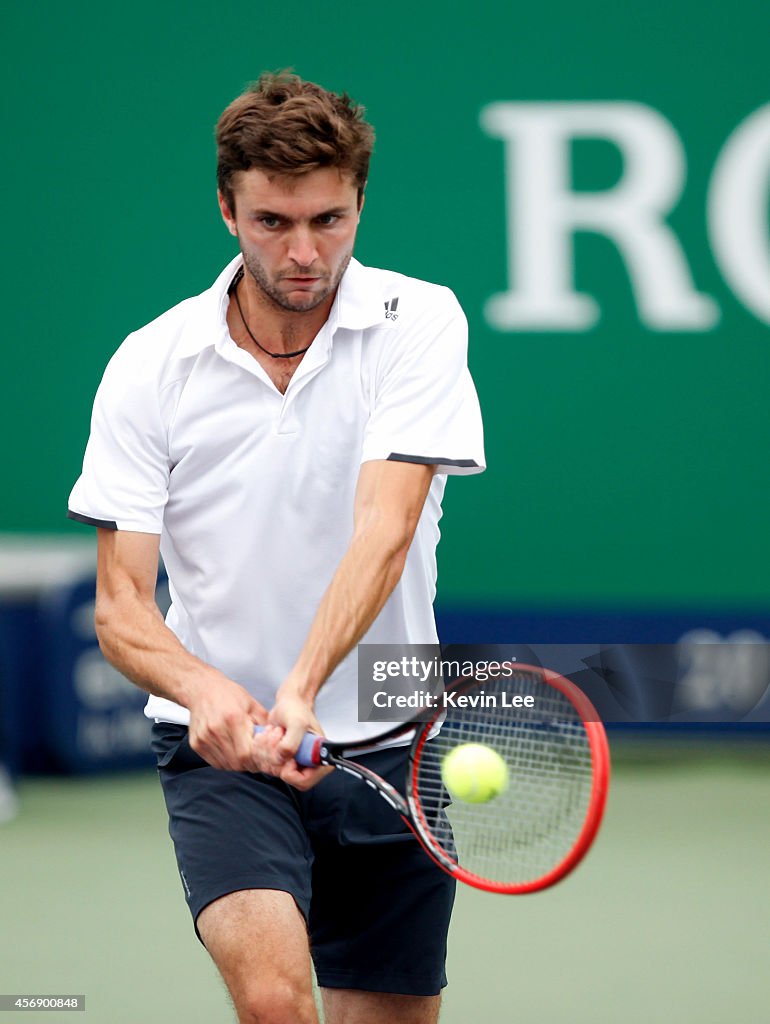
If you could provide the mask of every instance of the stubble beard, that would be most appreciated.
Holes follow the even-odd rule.
[[[291,301],[286,293],[279,290],[277,283],[271,280],[258,258],[253,254],[242,249],[244,264],[259,289],[268,300],[283,311],[302,313],[313,310],[335,292],[348,265],[352,256],[352,249],[342,258],[333,276],[326,287],[317,292],[310,294],[304,299]]]

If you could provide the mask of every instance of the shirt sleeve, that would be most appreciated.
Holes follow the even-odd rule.
[[[68,505],[70,518],[96,526],[127,531],[160,534],[167,500],[170,468],[167,433],[161,412],[158,384],[146,370],[134,366],[124,343],[109,363],[97,392],[93,409],[90,434],[84,458],[82,473],[71,492]]]
[[[411,326],[385,332],[383,351],[375,373],[373,407],[365,432],[361,461],[385,460],[437,465],[439,472],[450,474],[469,474],[481,472],[485,467],[482,420],[477,395],[467,364],[467,321],[454,295],[447,289],[442,289],[447,301]]]

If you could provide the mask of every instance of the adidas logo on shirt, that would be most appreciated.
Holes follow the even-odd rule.
[[[397,310],[399,301],[398,297],[396,297],[384,303],[385,309],[385,315],[386,319],[398,320]]]

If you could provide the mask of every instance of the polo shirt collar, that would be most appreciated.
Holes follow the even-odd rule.
[[[356,330],[368,328],[383,323],[383,294],[376,278],[376,273],[352,258],[341,281],[330,318],[333,328],[339,327]],[[336,324],[334,321],[336,309]]]
[[[339,328],[358,330],[373,326],[382,322],[383,298],[374,273],[352,258],[340,284],[327,324],[331,335]],[[238,254],[223,270],[210,288],[197,297],[198,303],[178,353],[183,356],[193,356],[216,344],[226,330],[226,314],[229,302],[228,290],[236,273],[243,264],[242,254]]]

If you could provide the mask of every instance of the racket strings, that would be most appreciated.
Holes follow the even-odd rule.
[[[439,734],[425,744],[416,767],[412,794],[417,818],[442,851],[466,871],[498,884],[522,884],[541,878],[567,857],[576,841],[586,817],[591,796],[593,776],[592,756],[584,723],[569,699],[535,672],[521,672],[512,677],[483,684],[484,696],[495,698],[494,705],[471,708],[449,708]],[[482,743],[496,751],[507,765],[508,780],[505,790],[486,803],[468,803],[452,798],[442,780],[442,761],[454,748],[465,743]],[[510,705],[513,695],[534,697],[534,708],[501,707],[504,694]]]

